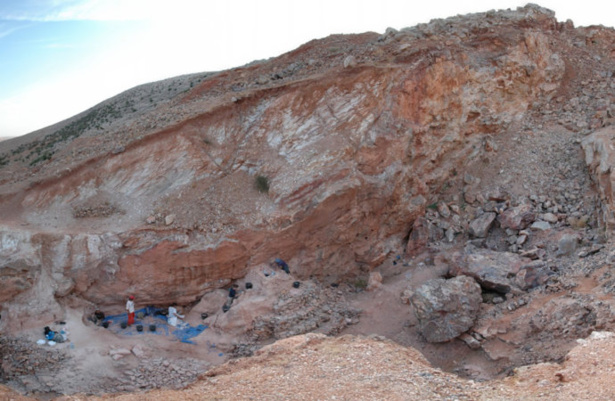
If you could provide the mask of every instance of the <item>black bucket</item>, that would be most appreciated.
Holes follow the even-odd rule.
[[[294,283],[292,284],[294,288],[299,288],[300,286],[300,282],[298,281],[294,281],[296,282],[292,282]]]
[[[122,322],[121,324],[121,328],[124,329],[126,329],[128,325],[127,322]]]
[[[142,332],[143,330],[143,325],[138,325],[137,324],[136,329],[138,332]]]
[[[110,322],[109,321],[105,321],[102,323],[102,327],[106,328],[105,329],[109,327]]]
[[[201,318],[204,320],[209,316],[208,313],[201,313]]]
[[[149,325],[149,331],[151,332],[155,332],[156,330],[156,325],[152,324],[153,325]]]
[[[253,288],[253,284],[251,282],[247,282],[245,285],[246,290],[247,289],[251,289]]]

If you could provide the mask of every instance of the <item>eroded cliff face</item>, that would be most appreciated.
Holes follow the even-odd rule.
[[[30,326],[40,314],[62,314],[56,300],[73,296],[101,305],[120,307],[127,293],[134,294],[144,304],[188,303],[245,275],[249,268],[280,256],[288,262],[297,277],[315,276],[327,282],[364,273],[381,263],[389,254],[403,252],[413,222],[434,199],[433,193],[452,177],[464,174],[465,166],[493,151],[491,137],[503,134],[537,104],[549,102],[565,84],[566,63],[559,51],[568,44],[571,28],[558,23],[550,11],[530,6],[518,10],[440,21],[410,29],[315,41],[279,58],[209,76],[199,85],[148,114],[119,123],[102,133],[88,130],[72,141],[54,143],[52,160],[30,166],[16,162],[3,168],[0,191],[2,314],[1,325],[9,331]],[[253,184],[259,175],[268,178],[269,192],[259,192]],[[146,125],[147,118],[162,119],[162,123]]]

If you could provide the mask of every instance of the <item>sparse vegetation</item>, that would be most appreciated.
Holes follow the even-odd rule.
[[[83,117],[71,123],[59,130],[51,134],[46,136],[40,140],[36,140],[27,144],[21,145],[12,151],[13,156],[19,154],[25,151],[31,151],[26,155],[26,159],[37,156],[30,163],[31,167],[43,161],[50,160],[55,152],[53,148],[57,143],[71,140],[76,138],[89,129],[95,128],[102,129],[102,124],[111,122],[115,119],[121,118],[122,113],[113,105],[107,105],[93,110]]]
[[[437,202],[435,202],[427,206],[427,209],[437,210]]]
[[[30,166],[33,166],[41,162],[45,161],[50,160],[53,154],[53,152],[49,151],[51,152],[46,152],[41,155],[35,159],[30,162]]]
[[[84,206],[73,209],[73,216],[76,218],[103,217],[108,217],[115,214],[121,214],[126,213],[114,205],[108,202],[101,203],[103,204],[92,206]]]
[[[357,278],[354,282],[354,286],[359,289],[364,289],[367,287],[368,283],[366,279],[362,278]]]
[[[255,185],[258,191],[264,193],[268,193],[269,189],[269,181],[267,177],[262,175],[258,175],[255,180]]]

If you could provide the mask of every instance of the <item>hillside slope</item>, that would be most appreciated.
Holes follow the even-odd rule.
[[[123,312],[126,295],[135,295],[140,305],[184,306],[190,323],[211,325],[202,338],[218,346],[223,357],[218,358],[203,347],[194,354],[218,365],[230,356],[249,355],[270,342],[314,331],[327,334],[379,334],[419,350],[434,365],[478,381],[506,375],[519,365],[562,360],[577,340],[597,330],[615,330],[610,230],[615,222],[612,182],[615,85],[610,84],[615,70],[615,30],[602,27],[575,28],[571,22],[558,22],[551,11],[532,5],[517,9],[455,17],[383,34],[337,35],[310,42],[280,57],[221,72],[188,75],[134,88],[52,128],[0,143],[0,330],[7,335],[34,339],[42,325],[64,320],[79,326],[81,354],[100,355],[112,374],[91,391],[104,392],[117,388],[117,378],[144,362],[133,358],[131,367],[112,360],[110,347],[88,345],[89,336],[130,343],[86,322],[96,307],[112,314]],[[23,375],[19,369],[2,373],[24,391],[78,392],[78,388]],[[240,284],[241,296],[228,313],[220,309],[230,284]],[[287,261],[291,272],[273,275],[272,259]],[[139,388],[160,387],[141,374]],[[172,353],[174,345],[161,342],[164,351]]]

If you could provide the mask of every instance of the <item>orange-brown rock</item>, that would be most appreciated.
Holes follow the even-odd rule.
[[[530,5],[520,10],[472,16],[477,29],[468,30],[467,20],[440,22],[385,35],[367,34],[314,41],[276,59],[202,77],[192,90],[154,106],[142,106],[140,114],[120,117],[100,132],[88,124],[100,116],[97,108],[46,131],[2,143],[2,149],[24,157],[26,163],[13,156],[0,181],[0,212],[2,237],[21,236],[15,245],[2,242],[3,272],[18,272],[5,279],[15,302],[30,296],[37,280],[46,280],[49,295],[39,308],[21,308],[23,326],[27,315],[36,316],[57,298],[73,293],[91,302],[119,307],[128,292],[144,303],[189,302],[244,275],[249,267],[279,256],[289,262],[296,277],[346,277],[370,270],[392,252],[400,253],[414,220],[423,213],[430,193],[466,163],[494,149],[483,145],[486,139],[521,117],[536,100],[545,101],[554,96],[564,77],[565,66],[556,43],[561,28],[550,11]],[[99,106],[117,109],[122,100],[143,96],[138,87]],[[345,51],[325,57],[334,43]],[[267,189],[254,187],[258,177],[264,177]],[[35,158],[36,152],[53,152],[48,158]],[[343,63],[349,55],[354,55],[354,63]]]

